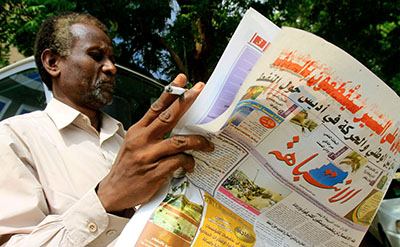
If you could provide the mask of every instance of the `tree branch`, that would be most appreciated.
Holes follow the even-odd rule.
[[[179,56],[170,45],[168,45],[164,39],[160,36],[157,34],[153,34],[153,37],[161,46],[162,47],[168,51],[172,58],[172,59],[179,69],[181,71],[188,76],[188,70],[181,58]]]

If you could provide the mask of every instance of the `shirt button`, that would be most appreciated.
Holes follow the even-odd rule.
[[[116,230],[111,229],[113,230],[108,230],[106,233],[107,236],[111,236],[115,234],[116,232]]]
[[[88,224],[88,228],[91,233],[95,233],[97,230],[97,225],[95,223],[91,222]]]

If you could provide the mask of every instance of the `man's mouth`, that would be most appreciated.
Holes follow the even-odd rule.
[[[96,82],[95,88],[108,91],[108,92],[113,93],[114,93],[115,87],[115,80],[111,78],[102,78]]]

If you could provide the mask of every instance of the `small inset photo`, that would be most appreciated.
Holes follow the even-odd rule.
[[[258,211],[262,211],[262,209],[276,204],[290,193],[290,191],[278,182],[264,170],[256,167],[258,167],[247,163],[241,166],[226,179],[222,185],[222,188],[232,196],[247,204]]]
[[[299,112],[291,119],[290,120],[291,123],[297,125],[299,129],[303,134],[307,134],[311,133],[314,129],[318,127],[318,123],[315,122],[311,117],[312,115],[308,113],[305,109],[304,109]]]
[[[363,165],[367,163],[367,159],[362,156],[356,152],[354,151],[345,156],[341,161],[340,161],[335,165],[342,170],[345,171],[347,171],[352,173],[356,173]]]
[[[266,88],[267,87],[261,86],[253,86],[249,88],[248,89],[246,93],[242,98],[241,101],[246,100],[250,100],[248,99],[254,100],[262,93],[263,93]]]

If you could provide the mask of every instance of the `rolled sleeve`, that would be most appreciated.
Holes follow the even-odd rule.
[[[93,188],[62,215],[49,215],[28,234],[16,234],[8,241],[6,246],[82,246],[106,246],[112,242],[121,232],[129,219],[113,215],[106,212],[98,198],[96,193]]]
[[[127,223],[129,219],[113,215],[106,212],[98,198],[94,189],[92,189],[68,210],[62,216],[65,226],[71,237],[77,245],[82,246],[90,245],[91,246],[104,246],[112,242],[121,232],[123,228]]]

